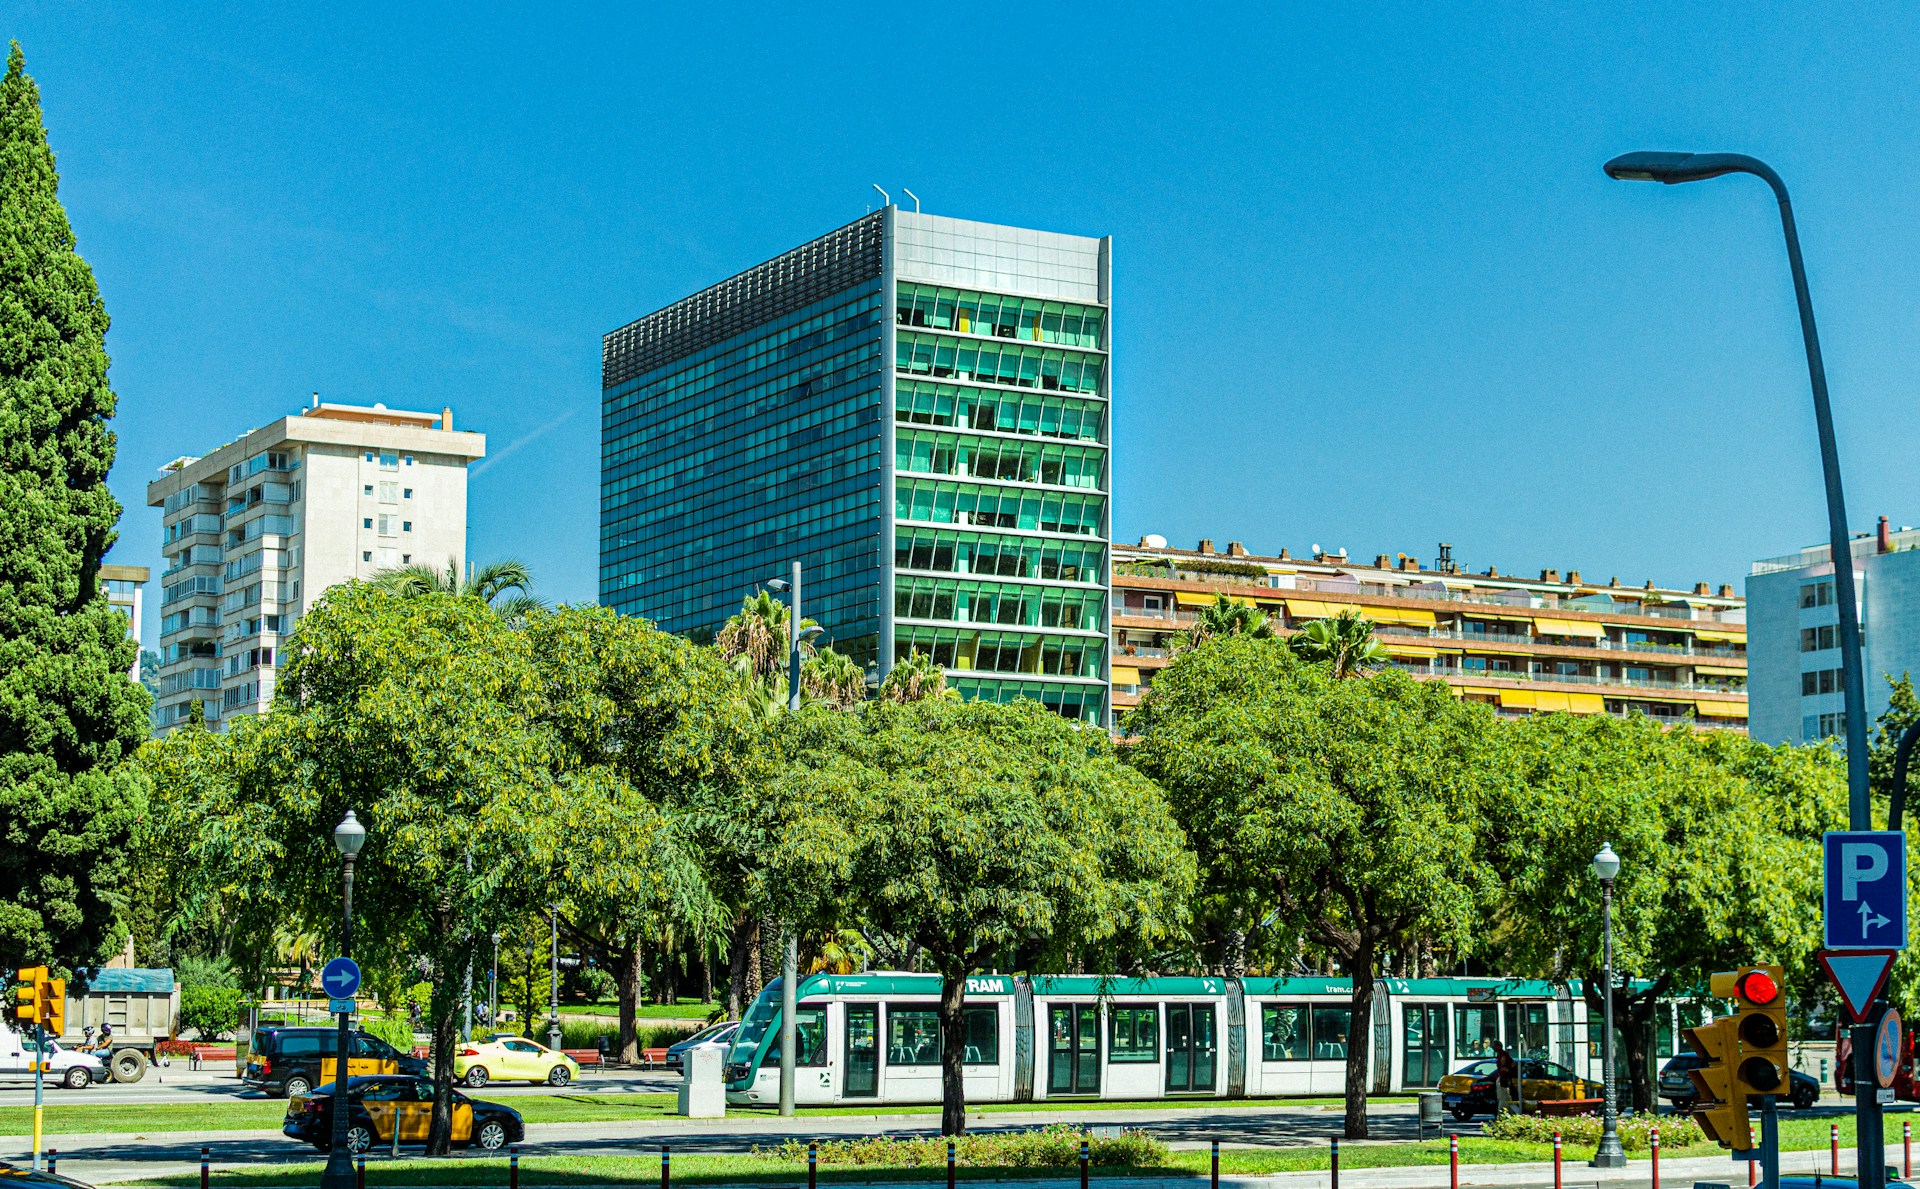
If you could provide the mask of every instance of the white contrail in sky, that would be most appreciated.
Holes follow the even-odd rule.
[[[487,469],[511,456],[525,446],[571,419],[580,409],[576,406],[544,424],[516,439],[500,450],[486,458],[469,471],[470,477],[484,473]]]

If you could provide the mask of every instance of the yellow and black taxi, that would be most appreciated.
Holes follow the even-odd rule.
[[[396,1131],[401,1145],[425,1145],[430,1124],[435,1088],[432,1079],[406,1075],[349,1077],[348,1147],[354,1154],[393,1144]],[[524,1124],[518,1112],[497,1103],[473,1100],[456,1090],[452,1092],[452,1143],[493,1151],[524,1139]],[[286,1136],[328,1151],[333,1137],[334,1085],[328,1082],[303,1095],[291,1096],[282,1129]]]
[[[1495,1113],[1497,1103],[1495,1084],[1497,1061],[1482,1058],[1442,1078],[1437,1088],[1443,1096],[1443,1106],[1459,1121],[1467,1121],[1478,1115]],[[1520,1062],[1522,1100],[1514,1106],[1536,1113],[1541,1102],[1594,1098],[1602,1092],[1599,1084],[1582,1078],[1557,1063],[1532,1059]]]

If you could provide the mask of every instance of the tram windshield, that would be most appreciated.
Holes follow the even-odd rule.
[[[781,979],[772,979],[757,997],[743,1019],[734,1039],[728,1057],[729,1064],[750,1061],[759,1048],[778,1013],[781,996]]]

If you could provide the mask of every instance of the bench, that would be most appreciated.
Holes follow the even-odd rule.
[[[1605,1103],[1603,1098],[1580,1098],[1578,1099],[1558,1099],[1542,1100],[1536,1104],[1542,1116],[1567,1117],[1587,1114],[1599,1111]]]
[[[667,1058],[667,1047],[657,1047],[643,1049],[641,1053],[641,1063],[643,1068],[651,1068],[665,1065]]]
[[[599,1049],[561,1049],[563,1054],[572,1058],[579,1064],[583,1066],[592,1065],[597,1066],[603,1064],[603,1057]]]

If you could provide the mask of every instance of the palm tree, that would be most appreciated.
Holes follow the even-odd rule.
[[[1199,612],[1193,625],[1184,634],[1184,638],[1177,647],[1181,650],[1196,647],[1214,637],[1242,634],[1257,638],[1270,638],[1275,634],[1268,616],[1251,605],[1234,601],[1222,593],[1217,593],[1214,603]]]
[[[1287,641],[1294,654],[1311,662],[1331,662],[1334,676],[1341,678],[1359,675],[1368,670],[1385,665],[1389,661],[1386,649],[1373,635],[1373,622],[1351,610],[1343,610],[1335,618],[1311,621]]]
[[[450,557],[445,570],[419,563],[382,571],[373,576],[371,584],[404,596],[439,593],[478,598],[511,624],[522,625],[530,613],[547,605],[531,594],[533,583],[530,570],[525,563],[514,559],[496,561],[471,572],[463,580],[456,560]]]
[[[789,661],[788,607],[765,590],[743,599],[740,610],[727,621],[713,639],[721,657],[752,683],[770,688],[784,679]],[[803,659],[813,654],[813,648],[803,635],[801,647]],[[812,620],[802,618],[802,630],[815,626]]]
[[[906,703],[955,693],[946,687],[944,669],[915,647],[906,659],[896,662],[880,685],[877,694],[878,700]]]
[[[835,709],[847,709],[863,703],[866,697],[865,676],[860,667],[850,658],[828,647],[821,649],[802,664],[802,697],[824,703]]]

